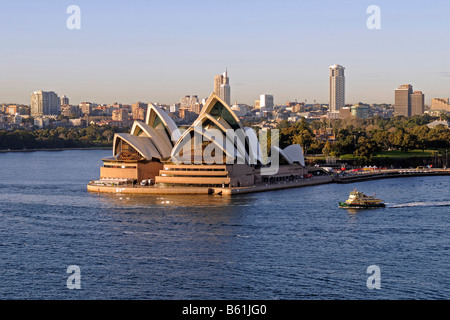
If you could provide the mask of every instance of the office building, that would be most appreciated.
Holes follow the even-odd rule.
[[[420,91],[414,91],[412,95],[410,96],[411,102],[411,116],[420,115],[422,115],[424,112],[424,94]]]
[[[407,117],[411,116],[411,107],[410,96],[413,92],[412,86],[409,84],[404,84],[406,85],[402,85],[397,89],[395,91],[395,106],[394,104],[395,115],[401,115]]]
[[[416,115],[420,115],[424,113],[424,94],[420,91],[413,91],[412,85],[408,84],[404,84],[395,90],[395,99],[394,112],[396,116],[401,116],[410,117]]]

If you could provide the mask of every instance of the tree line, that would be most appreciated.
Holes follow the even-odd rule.
[[[408,118],[402,116],[398,116],[388,119],[377,117],[366,119],[339,119],[331,120],[325,119],[321,121],[315,120],[309,123],[303,117],[299,122],[293,123],[283,121],[277,127],[280,131],[279,145],[283,148],[291,144],[301,144],[305,154],[322,154],[326,156],[339,156],[351,154],[363,163],[369,163],[375,153],[384,151],[399,150],[406,153],[411,150],[442,149],[450,149],[450,130],[443,125],[438,125],[433,128],[426,126],[431,122],[438,119],[425,114]],[[331,129],[334,139],[326,140],[318,139],[317,131],[326,128]],[[442,119],[448,121],[448,116]]]
[[[122,132],[127,132],[131,128],[120,128],[113,126],[102,126],[92,125],[85,128],[72,128],[60,127],[49,129],[40,129],[31,131],[21,130],[8,131],[0,130],[0,150],[45,149],[76,148],[99,147],[108,147],[112,145],[112,140],[115,133]]]
[[[336,157],[351,154],[363,163],[368,163],[377,152],[392,150],[398,150],[405,152],[415,149],[425,150],[430,149],[450,149],[450,130],[441,124],[431,129],[426,125],[439,118],[423,115],[408,118],[399,116],[388,119],[377,117],[366,119],[340,119],[330,120],[326,119],[309,122],[304,118],[294,124],[283,120],[277,127],[280,133],[278,144],[282,148],[292,144],[297,144],[301,145],[306,155],[317,154]],[[85,128],[72,128],[60,127],[49,129],[40,129],[31,131],[21,130],[10,131],[0,130],[0,150],[44,149],[65,148],[110,147],[115,133],[122,132],[129,132],[130,128],[91,125]],[[328,140],[319,138],[318,131],[326,129],[330,130],[335,139]],[[450,121],[449,117],[443,116],[443,120]]]

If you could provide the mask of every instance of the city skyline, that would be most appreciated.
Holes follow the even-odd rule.
[[[264,1],[230,2],[228,6],[215,10],[215,6],[200,0],[187,3],[177,1],[170,6],[155,2],[135,1],[124,3],[109,1],[76,1],[81,10],[81,30],[69,30],[66,25],[68,2],[55,3],[50,1],[31,2],[19,3],[9,2],[0,4],[1,49],[3,58],[0,64],[3,76],[0,82],[0,102],[29,104],[30,93],[37,90],[52,91],[68,96],[74,105],[86,101],[101,103],[148,101],[171,104],[190,93],[206,98],[212,91],[211,79],[227,67],[233,92],[231,102],[251,104],[264,92],[273,93],[276,105],[295,100],[326,104],[329,100],[328,66],[336,64],[346,66],[346,101],[350,104],[362,101],[374,103],[394,103],[394,90],[406,82],[418,87],[427,95],[425,103],[429,105],[432,98],[450,97],[448,81],[450,74],[450,63],[447,57],[450,45],[441,40],[448,37],[450,23],[446,17],[450,4],[444,1],[433,1],[433,6],[425,6],[419,1],[376,1],[381,10],[381,30],[367,29],[366,22],[370,15],[365,12],[372,3],[364,0],[356,4],[350,1],[312,3],[295,1],[274,2]]]

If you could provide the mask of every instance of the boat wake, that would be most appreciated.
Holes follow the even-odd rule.
[[[450,206],[450,201],[434,201],[432,202],[415,202],[400,204],[392,204],[386,203],[386,207],[395,208],[414,207],[435,207]]]

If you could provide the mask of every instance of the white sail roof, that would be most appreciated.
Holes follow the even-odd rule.
[[[162,159],[160,154],[152,142],[151,138],[144,137],[140,137],[130,134],[123,133],[119,133],[114,135],[113,150],[114,156],[117,157],[120,152],[118,149],[120,139],[124,141],[134,148],[144,159],[150,160],[153,158]]]
[[[146,119],[146,124],[156,129],[160,129],[161,131],[165,131],[167,135],[169,140],[172,141],[172,147],[175,143],[181,136],[180,132],[177,126],[173,120],[165,111],[149,102]]]
[[[208,99],[195,122],[183,134],[169,115],[162,109],[150,103],[148,109],[145,123],[140,121],[135,121],[130,134],[120,133],[115,135],[113,151],[115,158],[120,154],[119,142],[124,141],[133,148],[144,158],[150,160],[154,158],[161,160],[171,157],[175,163],[200,158],[207,162],[212,161],[216,154],[228,163],[233,162],[255,165],[259,163],[266,163],[268,159],[263,160],[261,144],[253,128],[244,127],[232,109],[219,97],[213,93]],[[283,149],[273,146],[271,150],[273,154],[277,154],[291,165],[297,163],[305,166],[303,151],[300,145],[291,145]],[[196,143],[195,139],[201,139],[200,144]],[[212,150],[212,154],[202,154]],[[193,155],[187,153],[180,157],[184,153],[188,151]]]
[[[143,122],[139,121],[135,121],[131,130],[131,134],[140,137],[146,137],[151,139],[155,146],[158,151],[163,158],[171,156],[170,155],[173,147],[171,142],[168,138],[166,134],[160,130],[157,130]]]
[[[303,151],[300,145],[296,144],[292,144],[294,145],[289,145],[289,146],[283,149],[284,153],[294,162],[297,162],[303,166],[305,166],[305,162],[304,158]]]

